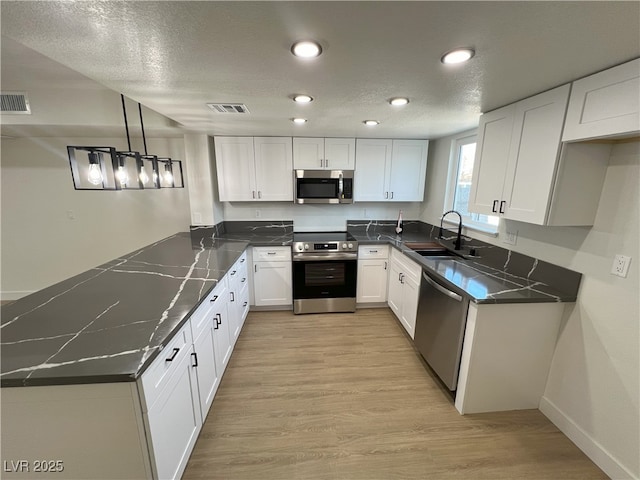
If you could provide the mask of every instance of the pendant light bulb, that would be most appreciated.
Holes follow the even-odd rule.
[[[126,185],[129,181],[129,177],[127,171],[125,170],[124,163],[124,158],[120,156],[118,160],[119,164],[118,169],[115,175],[121,186],[126,186]]]
[[[145,185],[148,183],[150,178],[145,169],[144,166],[142,166],[139,174],[139,178],[141,182]]]
[[[103,182],[103,178],[102,173],[100,167],[100,163],[99,154],[91,151],[88,155],[89,161],[90,163],[88,175],[88,180],[91,184],[96,185],[101,185]]]
[[[165,171],[163,175],[164,179],[164,181],[168,184],[173,184],[174,178],[173,180],[173,175],[169,165],[165,165]]]

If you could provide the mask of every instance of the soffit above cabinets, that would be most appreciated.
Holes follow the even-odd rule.
[[[89,0],[82,2],[2,2],[2,77],[12,76],[11,90],[27,90],[18,84],[22,70],[26,81],[34,72],[51,91],[65,86],[74,71],[97,84],[122,94],[173,120],[182,130],[219,135],[267,135],[382,138],[436,138],[477,126],[479,114],[640,56],[640,4],[636,2],[206,2],[109,2]],[[5,37],[66,67],[70,71],[48,77],[46,65],[35,70],[25,61],[12,62],[12,71],[5,74]],[[323,48],[322,56],[312,60],[295,58],[290,52],[292,42],[307,38],[319,41]],[[442,65],[439,60],[444,52],[460,46],[473,46],[477,55],[465,65]],[[251,115],[219,115],[206,106],[210,103],[244,103]],[[292,101],[292,94],[310,94],[315,100],[303,106]],[[411,103],[402,107],[389,106],[389,98],[407,96]],[[373,118],[381,122],[375,127],[366,127],[361,121]],[[291,123],[291,118],[304,117],[309,121],[302,126]],[[37,108],[36,98],[31,98],[34,113]]]

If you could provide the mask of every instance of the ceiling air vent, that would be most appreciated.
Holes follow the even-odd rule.
[[[239,103],[207,103],[207,106],[213,110],[218,113],[244,114],[248,114],[250,113],[248,109],[245,104]]]
[[[0,100],[1,106],[0,110],[2,113],[15,114],[31,114],[29,101],[25,92],[2,92],[0,95]]]

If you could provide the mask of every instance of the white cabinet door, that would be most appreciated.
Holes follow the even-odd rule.
[[[562,140],[567,141],[572,141],[617,135],[638,133],[640,129],[640,58],[573,82]]]
[[[293,201],[293,172],[292,141],[291,137],[254,137],[256,187],[258,200],[267,201]]]
[[[256,306],[265,306],[288,305],[292,304],[292,269],[291,262],[254,262],[254,280],[255,302]]]
[[[405,275],[402,278],[402,307],[400,320],[413,340],[415,333],[415,327],[420,290],[420,285],[415,280]]]
[[[215,137],[214,141],[220,201],[249,201],[257,198],[256,176],[254,160],[254,148],[253,137]]]
[[[503,211],[505,218],[541,225],[545,224],[548,208],[552,194],[561,141],[561,135],[570,88],[568,84],[517,103],[516,107],[509,159],[502,198],[506,202]]]
[[[217,287],[219,297],[222,301],[215,303],[211,311],[214,333],[215,355],[215,359],[218,376],[221,378],[228,363],[232,352],[233,344],[232,342],[231,323],[228,313],[227,301],[228,295],[228,290],[225,278]]]
[[[469,202],[469,211],[489,215],[498,215],[508,163],[515,110],[515,105],[511,105],[481,115],[478,130],[478,137]]]
[[[401,318],[402,314],[403,290],[403,286],[400,280],[402,273],[402,268],[400,264],[391,257],[389,266],[388,289],[388,302],[389,306],[397,317]]]
[[[294,169],[325,169],[325,149],[324,138],[294,137],[293,140],[293,159]]]
[[[202,423],[204,422],[212,403],[220,381],[215,359],[215,337],[214,322],[210,314],[206,316],[206,326],[197,339],[194,340],[194,348],[195,352],[192,353],[192,365],[195,369],[197,376],[200,408]]]
[[[388,270],[388,261],[386,258],[380,259],[358,260],[357,291],[357,303],[370,303],[387,302]]]
[[[355,157],[356,143],[354,138],[326,138],[324,141],[324,164],[326,169],[333,170],[354,170],[355,166]]]
[[[150,440],[152,448],[156,477],[160,479],[179,479],[183,473],[202,424],[197,382],[195,370],[192,366],[192,355],[180,355],[179,364],[175,372],[167,382],[162,392],[153,406],[146,414]]]
[[[354,201],[383,201],[387,200],[389,196],[388,179],[391,168],[392,148],[392,140],[357,139],[356,156],[356,164],[354,176]]]
[[[427,154],[428,142],[424,140],[393,140],[392,147],[392,158],[389,182],[389,192],[388,199],[391,201],[417,201],[422,202],[424,199],[424,194],[427,160]]]

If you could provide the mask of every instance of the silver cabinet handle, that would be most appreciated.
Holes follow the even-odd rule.
[[[235,297],[234,292],[230,292],[230,298],[231,296],[230,300],[231,302],[235,302]]]
[[[390,199],[391,198],[392,200],[394,197],[394,193],[392,190],[391,195]]]
[[[320,167],[322,168],[324,166],[323,163],[324,162],[323,159],[320,159]]]
[[[258,199],[261,199],[261,191],[258,191]]]
[[[256,192],[254,191],[252,191],[252,198],[255,199],[256,197]]]
[[[387,263],[385,260],[384,265],[384,270],[387,270]]]
[[[388,192],[385,192],[384,197],[386,199],[388,199]]]
[[[246,259],[247,258],[242,258],[240,262],[240,263],[244,263]]]
[[[462,301],[462,296],[456,293],[449,290],[435,281],[423,271],[422,275],[424,280],[430,285],[437,290],[447,296],[459,302]]]

